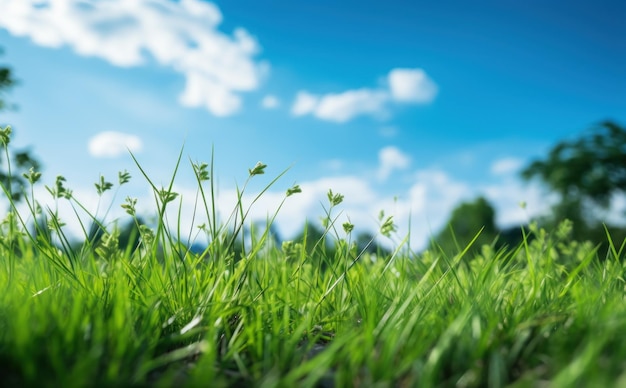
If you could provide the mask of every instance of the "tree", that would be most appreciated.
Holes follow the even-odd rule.
[[[378,243],[375,238],[375,235],[369,232],[362,232],[357,235],[355,243],[356,243],[358,253],[365,252],[371,254],[375,254],[379,257],[388,257],[391,253],[391,251]]]
[[[16,80],[13,78],[11,69],[7,67],[0,66],[0,111],[5,110],[8,106],[4,99],[4,95],[16,84]],[[0,47],[0,56],[3,52]]]
[[[301,243],[305,247],[308,254],[312,253],[315,248],[320,249],[329,247],[328,240],[325,234],[325,231],[313,223],[309,221],[307,221],[304,226],[302,231],[295,236],[292,241],[296,243]]]
[[[306,253],[307,259],[311,264],[324,270],[330,267],[336,256],[336,246],[335,242],[325,229],[318,226],[311,221],[307,221],[304,225],[303,230],[294,237],[291,241],[295,244],[301,244]]]
[[[10,164],[10,169],[8,165],[4,168],[0,169],[0,183],[14,202],[21,200],[23,194],[29,183],[22,175],[28,172],[31,168],[35,171],[39,171],[41,166],[40,162],[31,154],[30,150],[9,151],[8,147],[11,137],[11,127],[4,127],[0,122],[0,144],[6,153],[0,157],[0,163],[7,163],[7,157]],[[13,77],[12,70],[8,67],[0,65],[0,112],[9,108],[10,106],[5,100],[5,94],[17,83]],[[0,55],[2,50],[0,48]]]
[[[594,227],[600,220],[590,211],[593,207],[607,209],[614,195],[626,192],[626,129],[612,121],[604,121],[594,126],[577,139],[558,143],[550,151],[545,159],[535,160],[520,173],[526,181],[537,177],[551,190],[560,196],[560,201],[553,209],[553,223],[565,218],[572,220],[578,231],[575,235]]]
[[[487,244],[492,244],[497,237],[498,232],[495,222],[495,211],[493,207],[482,195],[471,202],[464,202],[454,209],[449,220],[443,230],[438,233],[431,243],[430,249],[443,251],[447,256],[452,256],[463,251],[477,235],[480,231],[480,234],[470,250],[473,253],[479,252],[482,245]]]

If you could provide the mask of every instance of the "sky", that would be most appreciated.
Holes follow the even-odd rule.
[[[0,0],[0,63],[11,67],[20,84],[4,97],[18,109],[0,112],[0,124],[10,124],[15,131],[14,146],[29,148],[44,163],[43,183],[36,188],[39,200],[51,204],[45,185],[52,185],[59,174],[65,177],[76,198],[93,212],[111,222],[125,215],[120,205],[126,197],[138,198],[138,208],[147,214],[156,209],[150,187],[131,157],[131,152],[156,186],[168,186],[180,153],[182,161],[174,183],[184,229],[193,231],[204,220],[192,217],[197,188],[191,164],[214,161],[220,215],[226,219],[253,166],[260,161],[268,166],[264,175],[254,176],[242,197],[246,207],[276,177],[286,171],[255,203],[250,212],[251,220],[264,220],[278,209],[287,189],[297,183],[303,191],[286,199],[275,221],[282,238],[293,237],[307,220],[317,223],[328,207],[327,190],[344,195],[344,202],[335,209],[339,224],[349,219],[359,231],[376,231],[380,210],[393,217],[398,227],[396,242],[408,235],[412,247],[421,248],[443,226],[456,205],[483,195],[494,205],[501,228],[524,223],[548,209],[551,197],[538,182],[522,182],[518,172],[534,159],[543,157],[557,141],[574,138],[599,121],[610,119],[626,125],[626,3],[618,0],[580,1],[381,1],[195,0]],[[132,181],[99,200],[93,184],[102,176],[113,183],[124,169],[132,174]],[[67,226],[78,234],[78,224],[64,204]],[[614,210],[626,205],[624,198],[615,198]]]

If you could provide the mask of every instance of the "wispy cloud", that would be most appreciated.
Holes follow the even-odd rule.
[[[533,217],[548,213],[551,206],[558,201],[558,196],[546,192],[537,183],[529,184],[525,184],[518,180],[514,180],[509,177],[502,177],[502,180],[488,185],[481,186],[479,190],[493,205],[497,210],[497,223],[505,227],[528,223]]]
[[[423,169],[417,171],[415,175],[415,181],[408,191],[408,199],[404,204],[409,207],[418,215],[422,214],[426,215],[431,225],[437,228],[444,222],[449,214],[451,209],[462,200],[470,197],[474,194],[469,185],[465,182],[456,180],[445,171],[440,169]]]
[[[341,123],[349,121],[358,116],[365,115],[371,115],[377,117],[381,117],[386,115],[386,111],[384,107],[387,97],[384,92],[367,89],[360,89],[356,90],[351,90],[337,94],[327,94],[320,99],[315,109],[315,116],[320,119],[330,121]]]
[[[266,95],[261,101],[261,106],[266,109],[274,109],[278,107],[279,107],[280,103],[279,99],[276,96],[272,95]]]
[[[305,91],[299,91],[292,106],[292,116],[302,116],[310,114],[319,119],[339,123],[345,123],[359,116],[367,115],[379,118],[384,118],[389,116],[387,105],[391,103],[401,103],[424,104],[433,101],[437,93],[437,86],[426,74],[422,69],[400,69],[394,69],[387,75],[387,87],[374,89],[364,88],[349,90],[339,93],[331,93],[323,95],[318,95]]]
[[[114,158],[124,154],[129,151],[138,152],[143,148],[143,144],[141,140],[138,136],[112,131],[106,131],[98,134],[90,139],[88,146],[89,152],[93,157],[102,158]]]
[[[368,89],[364,89],[350,90],[336,94],[328,94],[321,96],[314,95],[304,91],[299,92],[292,107],[292,115],[297,116],[312,114],[319,119],[339,123],[343,123],[351,120],[358,116],[365,115],[371,115],[377,117],[385,116],[387,113],[384,106],[388,98],[387,94],[382,91]]]
[[[521,159],[510,157],[505,158],[494,161],[491,166],[490,171],[493,175],[509,175],[518,172],[523,165],[523,161]]]
[[[405,169],[409,167],[411,158],[397,148],[392,146],[388,146],[379,151],[379,167],[377,175],[378,179],[382,181],[386,180],[393,171],[397,169]]]
[[[391,138],[396,136],[398,132],[397,128],[393,126],[384,126],[379,129],[379,134],[383,137]]]
[[[294,116],[300,116],[310,114],[314,112],[316,108],[319,103],[319,97],[310,93],[306,91],[301,91],[297,93],[296,98],[292,106],[291,111]]]
[[[218,30],[223,17],[218,7],[212,3],[198,0],[183,0],[176,2],[165,0],[115,0],[86,2],[78,0],[0,0],[0,25],[14,35],[27,36],[40,46],[55,47],[69,46],[79,55],[99,57],[116,66],[141,66],[152,60],[185,76],[186,86],[179,98],[183,105],[191,107],[204,107],[217,116],[225,116],[233,114],[239,110],[242,104],[240,93],[257,89],[268,68],[268,64],[254,60],[260,49],[256,40],[243,28],[236,28],[231,36]]]
[[[321,162],[321,165],[324,169],[332,171],[338,171],[342,169],[344,167],[345,163],[343,160],[339,159],[330,159]]]

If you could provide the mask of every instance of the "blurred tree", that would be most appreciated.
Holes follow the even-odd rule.
[[[294,237],[292,241],[296,243],[301,243],[309,254],[315,249],[326,248],[328,242],[323,230],[311,222],[307,222],[304,226],[303,230]]]
[[[8,106],[7,102],[4,100],[5,96],[10,89],[16,84],[16,80],[13,78],[11,69],[0,64],[0,111],[5,110]],[[0,55],[2,55],[3,51],[0,47]]]
[[[519,224],[517,225],[509,226],[499,230],[496,244],[496,248],[508,247],[513,249],[517,247],[522,244],[525,237],[528,243],[536,237],[532,234],[528,234],[529,225],[525,224]]]
[[[140,228],[148,224],[140,217],[129,219],[125,222],[120,224],[121,220],[107,226],[103,221],[93,220],[87,232],[87,235],[84,241],[72,243],[72,249],[74,252],[85,251],[91,251],[97,249],[101,244],[106,235],[111,234],[115,234],[117,242],[116,245],[121,252],[129,251],[131,253],[138,248],[141,240]],[[158,254],[161,255],[162,253],[159,249]]]
[[[430,244],[430,249],[435,250],[440,250],[450,257],[463,251],[480,231],[480,234],[470,249],[471,252],[470,257],[473,253],[480,252],[480,247],[485,244],[491,244],[496,240],[498,233],[495,223],[495,211],[493,207],[483,196],[476,198],[473,202],[464,202],[454,209],[448,222],[443,230],[439,232]]]
[[[357,235],[356,239],[357,253],[366,252],[364,253],[376,254],[376,256],[384,258],[389,256],[391,253],[391,251],[378,243],[375,238],[375,235],[369,232],[362,232]]]
[[[307,221],[304,226],[302,231],[295,236],[292,240],[295,243],[303,244],[302,245],[306,251],[307,257],[310,263],[323,269],[328,268],[336,256],[336,245],[332,238],[327,234],[325,230],[321,228],[309,221]]]
[[[147,225],[141,217],[136,217],[136,219],[132,219],[126,222],[120,229],[119,241],[119,245],[120,249],[125,250],[129,249],[133,252],[139,246],[140,240],[140,229],[141,225]]]
[[[549,152],[545,159],[535,160],[520,173],[525,180],[538,178],[561,198],[559,203],[554,207],[552,216],[546,222],[554,225],[564,218],[572,219],[575,227],[574,238],[583,237],[588,234],[590,228],[596,228],[600,220],[592,209],[607,209],[614,195],[626,192],[626,129],[612,121],[604,121],[592,127],[578,139],[558,143]]]
[[[8,148],[11,136],[11,132],[10,127],[5,128],[0,121],[0,129],[2,133],[2,145],[6,154],[0,157],[0,163],[7,163],[6,157],[8,157],[10,162],[10,171],[7,165],[0,169],[0,182],[13,201],[17,202],[22,199],[22,196],[29,183],[22,175],[32,169],[39,172],[41,166],[40,162],[31,154],[30,150],[22,150],[9,152]],[[10,68],[0,64],[0,112],[12,107],[5,101],[5,95],[16,83]],[[5,192],[0,190],[0,194]],[[0,48],[0,55],[2,51]]]

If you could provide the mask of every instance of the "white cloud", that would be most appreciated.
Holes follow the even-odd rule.
[[[266,109],[272,109],[276,108],[280,105],[280,101],[279,100],[276,96],[272,95],[268,95],[263,98],[261,102],[261,106]]]
[[[382,137],[386,137],[389,138],[397,136],[398,130],[396,127],[392,126],[385,126],[381,128],[380,127],[379,133]]]
[[[552,195],[546,195],[545,191],[537,184],[525,184],[518,180],[506,178],[501,181],[477,188],[492,204],[496,210],[496,222],[500,225],[504,227],[528,223],[534,216],[547,213],[558,197]],[[525,203],[524,207],[520,204]]]
[[[436,225],[442,225],[450,214],[450,210],[460,201],[473,195],[472,191],[467,183],[453,180],[446,172],[436,169],[425,169],[417,172],[415,182],[409,191],[411,200],[418,211],[422,211],[428,215],[428,219],[432,221]]]
[[[371,115],[377,117],[381,117],[387,115],[384,106],[387,99],[386,93],[368,89],[359,89],[357,90],[351,90],[338,94],[327,94],[320,99],[314,113],[315,116],[320,119],[340,123],[347,122],[360,115]]]
[[[391,71],[388,76],[389,86],[392,98],[397,102],[416,103],[428,103],[434,100],[438,90],[437,86],[427,75],[422,69],[417,68],[413,69],[407,68],[396,68]]]
[[[408,167],[410,163],[410,157],[402,152],[398,148],[391,146],[389,146],[384,148],[379,151],[379,169],[377,175],[379,180],[383,181],[383,180],[387,179],[392,172],[397,169],[404,169]]]
[[[340,159],[331,159],[321,162],[321,166],[325,169],[333,171],[337,171],[341,170],[344,166],[344,161]]]
[[[277,219],[282,235],[286,237],[292,237],[301,230],[304,220],[307,219],[318,224],[321,217],[325,216],[322,204],[327,210],[329,206],[327,196],[329,189],[336,193],[344,195],[344,201],[334,210],[333,215],[340,215],[337,225],[339,226],[350,218],[351,222],[362,228],[374,228],[373,215],[370,210],[371,204],[376,202],[378,196],[370,182],[360,177],[347,175],[328,178],[323,178],[299,183],[302,192],[289,198]]]
[[[297,93],[296,98],[291,111],[294,116],[300,116],[308,114],[314,112],[316,108],[319,103],[319,97],[309,93],[305,91],[301,91]]]
[[[98,134],[90,139],[88,146],[89,151],[92,156],[100,158],[115,158],[129,151],[136,152],[140,152],[143,146],[141,139],[134,135],[111,131],[106,131]]]
[[[437,86],[426,74],[422,69],[393,69],[388,76],[388,88],[380,88],[374,89],[364,88],[349,90],[339,93],[330,93],[320,96],[304,91],[298,92],[292,108],[292,115],[297,116],[311,114],[319,119],[339,123],[345,123],[359,116],[366,115],[382,118],[389,116],[387,105],[394,102],[421,104],[428,103],[435,99],[437,91]]]
[[[222,20],[222,14],[215,4],[198,0],[183,0],[176,2],[165,0],[115,0],[86,2],[78,0],[0,0],[0,25],[14,35],[30,37],[36,44],[48,47],[70,46],[79,55],[99,57],[116,66],[142,66],[151,58],[159,64],[183,75],[187,84],[179,98],[183,105],[193,107],[204,107],[217,116],[232,115],[242,107],[240,93],[257,89],[268,66],[253,59],[260,49],[255,39],[243,28],[236,28],[232,36],[219,31],[218,27]]]
[[[384,105],[388,97],[384,92],[367,89],[358,89],[336,94],[327,94],[320,97],[304,91],[299,92],[292,107],[292,114],[296,116],[311,114],[320,119],[333,122],[342,123],[349,121],[358,116],[363,115],[371,115],[380,117],[386,115],[386,111]]]
[[[496,161],[491,165],[490,172],[494,175],[508,175],[516,172],[522,167],[523,161],[517,158],[508,157],[506,158],[500,159]]]

